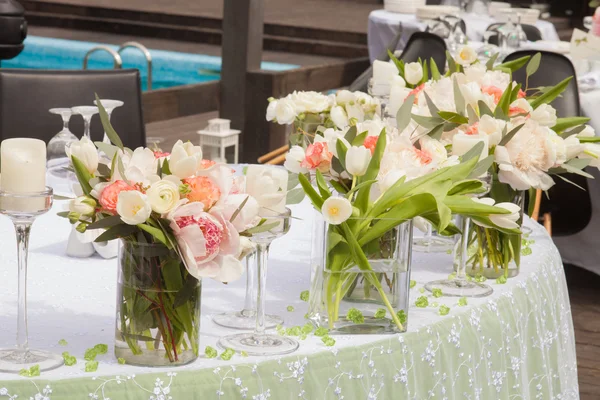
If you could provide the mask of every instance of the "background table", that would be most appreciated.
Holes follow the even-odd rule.
[[[405,45],[412,34],[418,31],[424,31],[427,25],[421,21],[413,14],[408,14],[394,13],[384,10],[376,10],[371,12],[369,16],[368,33],[368,40],[369,56],[372,61],[385,50],[387,46],[399,31],[400,24],[402,24],[403,33],[397,49],[402,49]],[[484,32],[490,24],[497,22],[495,19],[488,17],[471,14],[464,14],[460,16],[465,21],[467,29],[466,33],[469,40],[476,41],[482,41]],[[543,39],[559,41],[559,37],[555,27],[550,21],[538,20],[536,26],[540,29]]]
[[[169,399],[177,400],[208,399],[410,399],[578,399],[575,347],[568,295],[560,255],[543,229],[533,224],[533,255],[524,257],[521,275],[502,286],[490,281],[495,291],[491,297],[468,300],[468,306],[458,307],[456,298],[428,299],[452,307],[448,316],[440,316],[436,307],[417,308],[413,305],[425,282],[446,277],[450,271],[451,256],[447,254],[429,255],[414,253],[413,278],[419,283],[411,291],[408,332],[400,335],[334,336],[338,343],[328,348],[316,337],[310,335],[293,355],[274,358],[234,356],[230,361],[202,358],[185,367],[151,369],[118,364],[113,355],[117,260],[73,259],[63,256],[70,224],[50,213],[37,220],[32,231],[29,284],[29,312],[30,346],[58,352],[68,351],[79,358],[77,365],[46,372],[34,380],[0,373],[0,398],[18,395],[19,399],[67,400],[98,399],[128,400]],[[312,209],[305,203],[293,207],[295,218],[290,233],[273,244],[267,303],[268,312],[282,314],[286,326],[302,325],[308,305],[299,299],[299,293],[309,287],[309,258]],[[13,228],[7,218],[0,217],[0,347],[13,346],[15,333],[17,274]],[[234,332],[211,323],[210,316],[216,313],[241,308],[244,295],[244,279],[225,286],[207,279],[203,282],[201,347],[215,346],[218,337]],[[96,373],[84,373],[84,350],[99,343],[109,344],[109,353],[98,357],[100,364]],[[57,345],[60,338],[69,341],[66,347]],[[288,304],[296,307],[294,312],[286,312]],[[57,204],[52,213],[59,211],[63,205]]]

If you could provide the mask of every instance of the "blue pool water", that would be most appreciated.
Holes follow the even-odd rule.
[[[220,79],[221,63],[221,58],[207,55],[156,50],[149,49],[153,60],[153,89],[163,88],[198,83]],[[2,61],[2,68],[51,69],[82,69],[84,56],[93,47],[100,43],[85,42],[42,37],[30,36],[25,41],[25,49],[19,56],[11,60]],[[146,90],[147,74],[146,60],[139,50],[131,48],[122,51],[123,68],[136,68],[140,70],[143,89]],[[88,69],[109,69],[113,67],[113,59],[108,53],[99,51],[90,56]],[[297,65],[263,62],[261,68],[266,70],[279,71],[297,68]],[[107,45],[116,51],[119,46]]]

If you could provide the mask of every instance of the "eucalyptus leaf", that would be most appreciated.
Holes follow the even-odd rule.
[[[116,225],[121,224],[123,224],[123,222],[120,217],[121,216],[116,215],[115,216],[111,216],[100,219],[97,220],[89,225],[88,225],[87,229],[92,229],[109,228]]]
[[[298,174],[296,173],[288,172],[288,181],[287,190],[290,190],[295,188],[299,185]]]
[[[117,160],[117,168],[121,177],[121,178],[123,181],[127,181],[127,176],[126,178],[124,163],[123,165],[122,158],[118,155],[116,156]]]
[[[470,104],[466,106],[468,107],[467,108],[468,124],[472,125],[479,121],[479,117],[471,105]]]
[[[571,76],[562,81],[540,96],[530,101],[530,105],[535,109],[542,104],[548,104],[555,100],[566,89],[570,82],[574,78]]]
[[[500,64],[494,68],[497,70],[508,69],[512,72],[514,72],[518,70],[527,64],[531,58],[531,56],[527,56],[514,60]]]
[[[426,135],[436,140],[441,140],[442,135],[445,130],[444,129],[445,124],[442,124],[438,125],[429,131]]]
[[[413,114],[412,113],[412,117],[415,121],[418,124],[424,128],[429,129],[433,128],[439,125],[444,123],[443,119],[439,117],[429,117]]]
[[[575,158],[570,160],[565,164],[567,164],[575,168],[582,169],[586,167],[590,164],[592,160],[591,159],[581,158]]]
[[[112,144],[123,150],[124,148],[123,144],[120,138],[110,123],[110,119],[104,107],[101,103],[100,99],[97,94],[95,94],[96,102],[99,112],[100,117],[104,130],[106,133]]]
[[[286,197],[286,204],[289,205],[297,204],[301,203],[305,196],[304,190],[300,187],[296,188],[295,188],[288,191]]]
[[[458,82],[454,77],[453,79],[453,87],[454,97],[456,108],[457,113],[461,114],[464,112],[465,108],[465,100],[460,89]]]
[[[104,177],[110,178],[111,174],[111,171],[107,164],[101,163],[100,163],[98,164],[98,168],[97,170],[100,175]]]
[[[446,121],[449,122],[459,124],[466,124],[470,123],[468,118],[456,113],[444,111],[440,111],[439,110],[438,115]]]
[[[479,100],[478,103],[479,111],[481,116],[488,115],[492,117],[494,117],[494,114],[486,103],[481,100]]]
[[[116,153],[118,149],[117,147],[111,144],[106,143],[98,141],[94,142],[94,143],[98,149],[106,155],[108,159],[112,159]]]
[[[521,124],[514,128],[504,136],[503,137],[499,143],[498,145],[501,146],[505,146],[516,134],[525,124]]]
[[[84,194],[89,195],[92,189],[92,188],[89,182],[92,176],[87,169],[83,163],[75,156],[71,154],[71,159],[74,169],[74,170]]]
[[[234,212],[230,218],[229,220],[232,221],[234,221],[241,211],[246,204],[250,197],[249,194],[242,202]]]
[[[414,94],[407,97],[402,105],[399,109],[396,115],[396,121],[397,127],[399,132],[401,132],[410,124],[412,107],[415,99],[415,95]]]
[[[486,66],[487,70],[489,71],[493,70],[495,62],[499,56],[499,53],[495,53],[495,54],[491,56],[489,60],[487,61]]]
[[[56,201],[68,200],[72,200],[76,198],[74,197],[64,196],[56,194],[53,194],[53,199]]]
[[[483,142],[479,142],[475,145],[461,157],[461,162],[464,163],[474,158],[478,160],[482,152],[485,145]]]
[[[357,134],[357,127],[354,125],[349,128],[344,137],[348,143],[352,143]]]
[[[274,221],[276,222],[265,223],[261,225],[246,230],[246,233],[248,233],[252,235],[269,231],[270,230],[279,226],[282,223],[279,221]]]
[[[582,190],[583,191],[587,191],[586,189],[576,183],[572,181],[560,174],[558,174],[554,176],[556,176],[560,179]]]
[[[488,171],[492,165],[494,161],[494,155],[490,155],[485,158],[479,161],[476,166],[471,173],[469,177],[472,178],[476,178],[482,175]]]
[[[440,111],[431,99],[429,95],[424,91],[423,92],[423,93],[425,97],[428,108],[430,112],[431,116],[437,116]]]
[[[536,53],[530,60],[526,68],[526,73],[527,77],[529,77],[536,73],[539,68],[541,60],[541,53]]]

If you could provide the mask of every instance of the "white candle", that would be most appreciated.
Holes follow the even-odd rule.
[[[472,148],[477,144],[483,141],[484,145],[479,160],[481,160],[487,157],[489,153],[489,143],[487,135],[468,135],[462,132],[459,132],[453,136],[452,145],[452,154],[454,155],[461,156],[468,152]]]
[[[41,192],[46,189],[46,146],[44,141],[36,139],[26,138],[14,138],[3,140],[0,146],[1,167],[0,182],[0,188],[6,192],[18,194]],[[3,208],[18,211],[34,211],[42,209],[44,206],[45,199],[10,199],[16,201],[9,201],[5,198],[3,204]]]
[[[389,62],[375,60],[373,63],[373,79],[374,83],[381,84],[390,84],[393,78],[398,75],[399,72],[395,65]]]
[[[394,117],[410,92],[410,89],[405,88],[405,81],[399,76],[393,79],[390,94],[387,113]]]

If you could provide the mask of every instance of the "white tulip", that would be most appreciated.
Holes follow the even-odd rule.
[[[477,109],[479,100],[483,100],[483,96],[480,85],[474,81],[469,83],[463,84],[459,86],[461,92],[464,98],[466,105],[471,105],[472,109]],[[452,95],[451,93],[448,95]]]
[[[478,125],[478,130],[479,134],[485,134],[488,136],[488,140],[489,146],[495,146],[501,141],[502,137],[502,133],[506,125],[506,122],[502,120],[494,118],[488,115],[485,115],[480,118]]]
[[[534,110],[533,109],[529,103],[525,98],[521,98],[514,101],[514,102],[510,104],[511,109],[513,107],[521,110],[526,113],[530,113]]]
[[[584,126],[586,127],[576,136],[583,137],[594,137],[595,135],[595,129],[589,125]]]
[[[117,211],[124,223],[131,225],[136,225],[144,223],[151,215],[152,209],[145,194],[137,191],[124,191],[118,194],[117,208],[116,206]]]
[[[344,137],[346,132],[333,129],[334,128],[329,128],[323,131],[323,136],[319,135],[316,135],[314,141],[315,143],[319,142],[323,142],[327,143],[327,147],[330,152],[334,155],[334,157],[338,158],[337,149],[337,141],[340,140],[346,145],[346,149],[351,147],[348,141]]]
[[[70,146],[66,146],[65,149],[67,155],[70,159],[73,155],[83,164],[90,174],[93,174],[97,171],[99,160],[98,150],[97,149],[91,140],[85,136],[80,139],[80,141],[71,143]]]
[[[516,204],[508,202],[504,202],[495,204],[494,199],[488,197],[479,199],[474,198],[473,200],[490,206],[494,206],[508,210],[511,214],[491,214],[488,216],[491,222],[495,224],[496,226],[507,229],[512,229],[519,228],[519,224],[517,222],[521,215],[521,207]],[[472,221],[481,226],[485,226],[476,221]]]
[[[354,176],[363,176],[367,170],[372,156],[370,150],[363,146],[351,146],[347,151],[345,161],[346,171],[347,169],[348,173]]]
[[[167,179],[163,179],[152,184],[146,193],[148,200],[153,211],[160,214],[164,214],[169,212],[175,208],[179,204],[180,198],[179,186],[173,181]]]
[[[456,60],[457,63],[463,66],[471,65],[473,63],[477,60],[477,54],[474,49],[468,46],[463,46],[459,51]]]
[[[404,78],[406,82],[412,85],[418,84],[423,78],[423,69],[421,64],[417,62],[412,62],[414,63],[409,63],[405,65],[405,74]]]
[[[289,152],[286,154],[286,158],[284,163],[284,167],[290,172],[299,174],[308,172],[307,168],[301,166],[302,161],[305,159],[305,153],[304,149],[300,146],[295,145],[291,147]]]
[[[584,150],[584,146],[580,142],[580,141],[576,135],[572,135],[565,139],[564,140],[564,144],[566,148],[566,160],[572,159],[578,156]]]
[[[341,129],[344,128],[349,125],[349,121],[346,112],[343,107],[339,106],[335,106],[331,108],[330,117],[333,122],[337,127]]]
[[[589,166],[599,168],[600,170],[600,145],[595,143],[584,143],[582,145],[584,149],[582,153],[577,157],[591,160]]]
[[[85,217],[88,217],[93,215],[95,211],[97,204],[94,198],[87,196],[81,196],[73,199],[69,202],[69,211],[73,212]]]
[[[255,199],[260,207],[266,209],[278,212],[285,212],[285,204],[287,192],[288,176],[288,172],[284,169],[279,167],[269,166],[250,165],[247,169],[246,174],[246,193]]]
[[[551,106],[547,104],[543,104],[531,112],[530,117],[541,125],[546,126],[551,128],[556,125],[557,119],[556,110]]]
[[[202,150],[200,146],[195,146],[190,142],[183,143],[180,139],[173,146],[169,160],[169,166],[171,173],[181,179],[193,176],[201,167],[203,156]]]
[[[352,205],[349,200],[343,197],[330,197],[326,200],[325,200],[322,206],[322,213],[324,220],[328,223],[332,225],[338,225],[346,221],[352,214]]]
[[[387,173],[383,179],[378,182],[378,185],[381,193],[384,193],[390,188],[399,180],[406,175],[403,170],[395,169]]]
[[[297,113],[294,105],[288,97],[277,100],[277,101],[272,111],[274,114],[274,119],[278,124],[285,125],[289,125],[293,123],[296,117]]]

